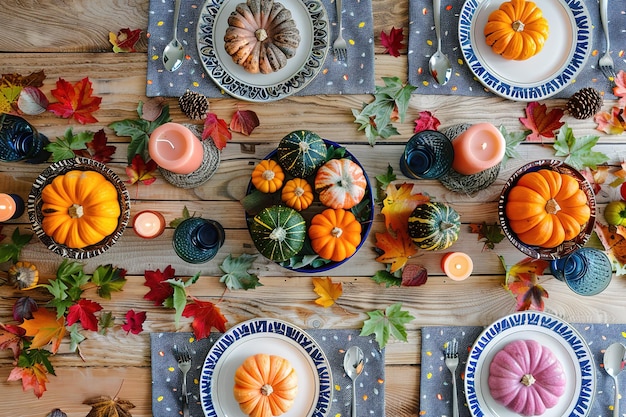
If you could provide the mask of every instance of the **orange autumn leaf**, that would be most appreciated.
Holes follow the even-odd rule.
[[[376,261],[387,264],[391,264],[390,272],[393,273],[403,267],[407,262],[409,258],[417,253],[417,248],[408,235],[408,231],[400,228],[394,236],[388,231],[384,233],[376,233],[376,247],[377,247],[385,252],[383,254],[376,258]]]
[[[594,229],[600,240],[608,255],[613,258],[622,266],[626,265],[626,228],[620,226],[610,227],[599,222],[596,222]]]
[[[39,363],[35,363],[30,367],[25,368],[19,367],[14,367],[6,381],[15,381],[22,380],[22,386],[24,391],[32,388],[37,398],[40,398],[46,390],[46,382],[48,382],[47,374],[48,373],[44,365]]]
[[[26,336],[33,337],[30,349],[36,349],[41,348],[51,343],[51,352],[56,353],[66,332],[64,315],[58,318],[56,312],[44,308],[40,308],[32,313],[34,319],[26,320],[19,326],[26,331]]]
[[[314,286],[314,292],[319,295],[319,298],[315,300],[315,303],[322,306],[326,308],[332,306],[336,301],[343,293],[342,284],[340,283],[334,283],[330,277],[324,278],[314,278],[312,279]]]
[[[512,266],[508,271],[507,275],[510,276],[518,277],[522,274],[529,274],[542,275],[545,269],[549,267],[549,262],[545,260],[536,259],[528,257]]]
[[[94,123],[99,121],[91,114],[99,109],[102,98],[92,95],[93,91],[91,82],[87,76],[75,84],[68,82],[60,77],[56,84],[56,89],[51,90],[51,94],[59,101],[57,103],[53,103],[48,106],[48,110],[60,117],[65,118],[73,118],[81,124]]]
[[[413,210],[419,205],[429,201],[429,197],[419,193],[413,193],[413,184],[407,183],[403,183],[398,187],[394,184],[388,184],[386,191],[386,196],[383,202],[383,207],[381,211],[385,218],[385,223],[387,228],[397,232],[408,228],[408,219]]]

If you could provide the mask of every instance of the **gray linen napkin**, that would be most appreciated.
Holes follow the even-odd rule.
[[[409,6],[410,10],[408,56],[409,83],[419,88],[414,93],[421,94],[432,94],[478,96],[490,96],[494,95],[478,81],[464,61],[458,38],[458,29],[459,13],[466,0],[450,0],[442,3],[441,18],[442,48],[444,53],[448,55],[453,67],[451,80],[443,86],[438,85],[433,79],[428,70],[428,60],[437,48],[432,9],[432,0],[410,0]],[[591,54],[585,66],[573,83],[555,95],[556,98],[569,98],[577,91],[585,87],[592,87],[605,94],[605,98],[614,98],[610,85],[597,67],[599,56],[604,52],[605,44],[604,35],[600,22],[598,0],[584,0],[593,26]],[[626,2],[611,2],[609,9],[609,24],[612,52],[616,67],[616,72],[621,69],[626,71],[626,58],[617,56],[623,50],[626,43],[626,32],[622,29],[626,27]],[[534,1],[540,6],[540,2]]]
[[[465,401],[463,383],[458,375],[464,374],[470,348],[484,328],[479,326],[456,326],[452,327],[430,326],[422,328],[421,370],[420,395],[420,416],[450,416],[452,403],[451,392],[451,374],[445,366],[443,361],[444,351],[443,344],[455,337],[459,343],[459,353],[460,361],[457,370],[457,382],[459,401],[460,417],[467,417],[471,415]],[[613,380],[600,366],[603,360],[603,352],[612,342],[624,342],[624,335],[626,331],[626,324],[608,324],[570,323],[581,334],[590,348],[595,362],[596,378],[596,389],[594,402],[588,416],[609,416],[614,412],[608,408],[613,405],[614,387]],[[620,402],[622,413],[626,411],[626,403]]]
[[[179,41],[183,44],[188,57],[176,72],[165,71],[162,64],[162,50],[171,39],[172,33],[174,0],[150,0],[148,26],[148,60],[146,94],[149,97],[159,96],[172,97],[179,97],[188,89],[212,98],[227,97],[226,93],[220,90],[206,73],[199,57],[196,42],[196,33],[197,25],[205,0],[182,0],[178,30]],[[369,94],[375,90],[374,73],[374,43],[372,9],[371,0],[343,0],[343,37],[348,41],[348,63],[336,61],[332,53],[332,43],[337,35],[335,0],[321,0],[325,7],[331,27],[330,42],[331,47],[325,63],[317,76],[303,89],[295,95],[342,94]]]
[[[343,370],[343,359],[345,351],[349,346],[356,345],[362,348],[366,360],[364,370],[357,381],[357,406],[361,415],[381,417],[385,415],[385,357],[384,350],[379,350],[379,346],[372,336],[363,337],[359,335],[359,330],[345,329],[338,330],[318,329],[307,329],[306,331],[321,347],[329,361],[333,380],[333,398],[329,416],[349,416],[352,392],[352,382]],[[200,401],[198,383],[205,358],[210,348],[222,334],[213,332],[207,339],[195,340],[192,333],[184,332],[175,333],[151,333],[152,391],[152,414],[157,417],[178,415],[181,409],[180,392],[182,377],[172,351],[172,345],[188,343],[192,340],[191,349],[193,356],[192,368],[188,375],[188,388],[192,394],[190,398],[190,417],[200,417],[204,415]]]

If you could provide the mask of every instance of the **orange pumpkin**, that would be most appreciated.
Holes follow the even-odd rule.
[[[351,208],[360,202],[364,197],[367,185],[367,181],[364,173],[362,169],[358,164],[347,158],[341,159],[332,159],[328,161],[318,169],[314,183],[315,189],[319,194],[319,198],[321,203],[328,207],[347,209]]]
[[[264,193],[274,193],[282,187],[285,176],[281,166],[276,161],[269,159],[263,159],[255,167],[251,175],[251,181],[256,189]]]
[[[525,60],[539,53],[544,45],[549,33],[549,27],[548,22],[543,16],[542,10],[533,2],[524,0],[511,0],[501,4],[499,8],[490,14],[484,29],[487,44],[491,47],[493,51],[506,59],[515,60]]]
[[[270,417],[282,415],[291,408],[297,395],[298,383],[296,372],[288,360],[276,355],[257,354],[247,358],[235,373],[234,397],[243,413],[252,417]]]
[[[286,182],[282,190],[281,197],[282,201],[288,206],[298,211],[304,210],[310,206],[314,199],[312,187],[304,178],[294,178]]]
[[[586,194],[580,189],[578,181],[571,176],[547,169],[543,169],[524,174],[508,194],[505,206],[505,214],[513,231],[522,242],[528,245],[550,248],[558,246],[565,241],[575,238],[590,218],[591,213]]]
[[[308,231],[312,249],[322,258],[331,260],[335,262],[339,262],[353,255],[361,241],[361,225],[350,211],[339,209],[334,209],[330,208],[314,216]]]

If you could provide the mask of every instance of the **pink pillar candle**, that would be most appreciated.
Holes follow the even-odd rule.
[[[502,161],[506,148],[506,142],[503,136],[495,126],[489,123],[479,123],[471,126],[466,130],[457,136],[452,142],[454,150],[454,159],[451,167],[457,172],[464,175],[470,175],[475,174],[493,167]]]
[[[441,267],[444,273],[450,278],[456,281],[460,281],[464,280],[470,276],[473,270],[473,262],[469,255],[462,252],[449,252],[443,256],[441,263]]]
[[[155,238],[162,234],[165,228],[165,220],[162,214],[158,212],[149,210],[145,210],[136,214],[133,220],[133,231],[140,237],[147,239]]]
[[[24,203],[22,198],[15,194],[0,193],[0,222],[11,220],[17,218],[23,214],[24,210]]]
[[[150,156],[160,167],[177,174],[190,174],[199,168],[202,164],[204,153],[202,144],[200,140],[191,130],[180,124],[170,122],[157,127],[150,136],[148,147]]]

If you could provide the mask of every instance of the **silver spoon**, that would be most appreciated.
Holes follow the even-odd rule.
[[[177,30],[180,8],[181,0],[175,0],[174,17],[173,39],[165,46],[163,53],[163,64],[166,70],[171,71],[176,71],[182,64],[185,53],[182,45],[177,38]]]
[[[624,368],[624,358],[626,354],[626,347],[620,343],[612,343],[606,350],[604,354],[603,361],[605,371],[614,379],[615,385],[614,409],[613,414],[614,417],[620,416],[619,407],[619,398],[618,375]]]
[[[356,417],[356,378],[362,373],[364,366],[364,356],[362,350],[357,346],[351,346],[345,354],[344,359],[344,369],[346,373],[352,381],[352,403],[351,416]]]
[[[429,61],[429,69],[432,75],[439,84],[442,85],[446,84],[450,78],[452,70],[448,57],[442,53],[441,46],[440,21],[440,6],[441,8],[440,0],[433,0],[433,11],[436,35],[437,37],[437,45],[438,45],[436,53],[432,55]]]

